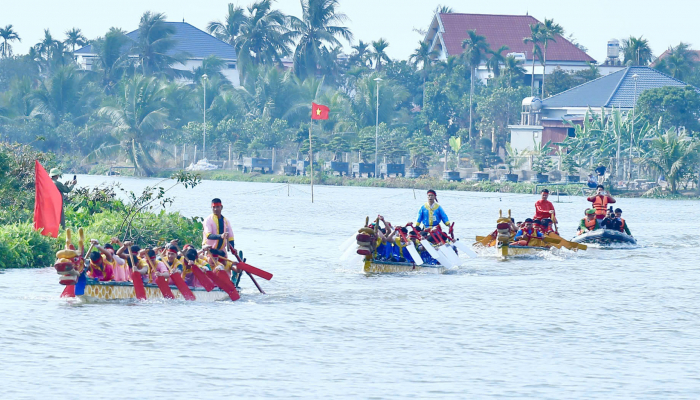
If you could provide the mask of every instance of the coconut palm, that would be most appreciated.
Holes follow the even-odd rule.
[[[679,45],[669,47],[667,56],[662,59],[656,64],[655,68],[670,75],[676,79],[683,80],[695,69],[698,63],[698,54],[690,49],[690,45],[686,43],[680,42]]]
[[[71,115],[73,123],[82,123],[86,121],[99,99],[97,95],[98,91],[93,84],[88,83],[84,73],[74,65],[68,65],[59,68],[49,77],[39,82],[39,86],[34,92],[32,98],[37,107],[37,110],[48,123],[54,126],[60,124],[64,117]]]
[[[435,10],[435,13],[438,14],[450,14],[454,12],[452,8],[448,6],[440,5],[438,5]]]
[[[513,55],[507,56],[504,60],[503,70],[502,74],[507,78],[507,84],[510,89],[514,81],[522,81],[526,71],[522,66],[523,65],[523,61],[516,59]]]
[[[36,46],[39,55],[42,59],[47,61],[53,58],[57,48],[59,41],[53,38],[50,33],[49,29],[44,29],[44,37]]]
[[[166,86],[154,77],[148,77],[137,75],[130,79],[123,80],[116,95],[108,100],[108,104],[98,111],[98,116],[104,118],[106,128],[115,143],[110,145],[104,144],[88,156],[88,158],[100,158],[107,155],[121,153],[134,165],[138,174],[148,176],[153,174],[155,162],[154,155],[158,153],[168,153],[158,141],[163,131],[169,124],[168,114],[164,103]]]
[[[162,13],[153,13],[149,11],[143,14],[140,20],[138,31],[138,40],[134,45],[133,49],[138,55],[138,60],[143,75],[157,74],[176,75],[176,71],[172,70],[171,65],[184,61],[183,57],[170,55],[175,44],[175,39],[172,37],[175,32],[175,28],[171,25],[167,24],[165,20],[166,16]]]
[[[79,47],[85,46],[88,42],[86,38],[82,33],[80,29],[74,27],[73,29],[66,31],[66,38],[64,42],[65,45],[71,46],[71,53],[75,53],[76,46],[81,46]]]
[[[535,24],[530,24],[530,36],[523,38],[523,42],[526,44],[532,43],[533,47],[532,58],[531,85],[531,92],[530,96],[533,97],[534,95],[535,68],[535,59],[537,54],[541,54],[541,49],[539,45],[542,41],[542,25],[539,23]]]
[[[622,40],[622,50],[624,57],[624,62],[626,65],[639,66],[647,65],[651,62],[653,55],[648,40],[642,37],[636,38],[631,36],[628,38]]]
[[[495,51],[488,50],[488,54],[491,55],[486,64],[488,70],[493,72],[495,77],[499,77],[501,74],[501,65],[505,63],[506,57],[501,54],[505,51],[509,50],[509,46],[503,45]]]
[[[425,90],[426,80],[433,62],[438,57],[439,53],[436,49],[430,50],[430,44],[420,40],[419,45],[409,57],[408,61],[412,63],[417,67],[421,64],[421,75],[423,83],[423,94],[422,99],[424,108],[425,104]]]
[[[350,64],[362,67],[366,67],[370,56],[369,44],[359,40],[358,44],[351,47],[356,51],[349,57]]]
[[[474,81],[476,78],[476,71],[479,66],[485,59],[486,55],[490,49],[490,47],[484,36],[477,34],[475,30],[469,30],[467,33],[467,38],[463,39],[462,46],[464,50],[462,56],[466,64],[470,70],[470,89],[469,112],[469,122],[468,139],[471,140],[473,123],[472,118],[473,99],[474,87]]]
[[[676,128],[671,128],[662,135],[656,135],[650,142],[649,149],[643,159],[646,164],[656,169],[664,175],[670,187],[671,193],[677,193],[678,185],[683,178],[692,174],[696,168],[698,160],[700,157],[700,141],[686,134],[684,130],[677,134]]]
[[[129,64],[128,53],[128,45],[131,41],[123,30],[116,28],[111,28],[105,35],[92,41],[91,45],[97,56],[96,61],[93,63],[92,70],[100,74],[103,89],[106,93],[111,94],[114,88],[123,75]]]
[[[326,46],[336,47],[341,45],[338,37],[351,41],[353,36],[348,27],[337,25],[347,21],[347,16],[343,13],[336,12],[339,4],[338,0],[301,0],[303,18],[289,17],[290,38],[298,41],[294,53],[294,73],[302,79],[311,74],[315,74],[322,60],[321,47]]]
[[[404,101],[409,95],[406,89],[383,76],[376,73],[363,75],[356,83],[356,90],[354,94],[351,98],[351,108],[357,125],[361,127],[366,126],[371,126],[375,124],[376,115],[377,83],[374,79],[381,76],[383,80],[379,88],[379,123],[385,122],[389,125],[394,124],[402,118],[401,114],[397,109],[397,105]]]
[[[541,93],[541,97],[544,98],[545,90],[546,64],[547,47],[549,42],[556,42],[556,39],[564,34],[563,28],[558,24],[553,21],[553,19],[549,19],[545,18],[544,22],[541,27],[541,38],[543,45],[542,51],[543,75]]]
[[[12,56],[12,49],[11,42],[16,40],[21,42],[21,39],[16,32],[11,24],[4,27],[5,28],[0,28],[0,38],[2,38],[3,42],[0,46],[0,51],[2,54],[3,58],[8,58],[6,57]]]
[[[375,70],[380,71],[382,67],[382,61],[391,62],[391,60],[386,53],[386,48],[390,45],[385,39],[381,38],[377,41],[372,41],[372,51],[370,54],[370,58],[373,62],[374,68]]]
[[[245,13],[245,11],[242,7],[229,3],[228,6],[228,11],[224,20],[225,21],[212,21],[206,26],[209,33],[235,47],[236,39],[241,33],[241,28],[248,18]]]

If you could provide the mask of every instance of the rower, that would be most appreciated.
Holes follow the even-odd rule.
[[[142,268],[138,271],[144,276],[144,283],[145,281],[145,276],[147,276],[150,283],[155,283],[156,278],[159,276],[169,278],[168,269],[166,265],[161,261],[156,259],[156,252],[152,249],[148,249],[145,256],[139,262],[139,267]]]
[[[112,281],[114,277],[114,271],[115,263],[111,253],[102,247],[97,240],[93,239],[90,242],[97,251],[90,252],[89,274],[92,278],[101,281]]]
[[[631,236],[632,236],[630,231],[627,225],[625,220],[621,217],[622,213],[622,209],[618,208],[616,209],[615,210],[615,217],[619,220],[620,224],[619,230]]]
[[[537,239],[542,237],[542,233],[538,231],[533,228],[533,221],[531,218],[527,218],[524,223],[523,227],[515,234],[514,240],[515,244],[522,246],[527,246],[532,239]]]
[[[555,214],[555,210],[553,205],[548,199],[549,194],[549,190],[545,188],[541,192],[541,199],[536,202],[535,205],[536,212],[533,219],[538,220],[549,219],[553,219]]]
[[[587,198],[587,201],[592,202],[596,217],[599,223],[605,218],[608,205],[616,202],[616,200],[605,191],[603,185],[598,185],[596,189],[596,194],[593,196]]]
[[[168,268],[170,273],[181,273],[183,268],[182,263],[178,254],[178,247],[172,244],[168,246],[165,259],[165,264]]]
[[[213,199],[211,204],[212,214],[204,220],[203,242],[202,246],[209,246],[212,248],[219,250],[228,251],[229,244],[235,254],[234,235],[229,220],[222,215],[223,206],[219,198]]]
[[[578,235],[580,235],[592,231],[596,230],[600,228],[598,221],[596,217],[596,209],[586,209],[586,217],[580,221]]]
[[[447,216],[443,209],[437,201],[435,190],[430,189],[427,192],[428,201],[420,208],[418,215],[416,226],[420,227],[422,225],[424,229],[430,229],[439,226],[440,222],[444,223],[448,228],[451,224]]]

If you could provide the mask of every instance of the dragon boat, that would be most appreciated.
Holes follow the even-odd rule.
[[[623,244],[636,245],[636,239],[632,236],[622,232],[610,229],[597,229],[572,238],[570,242],[581,243],[591,243],[606,246],[617,244]]]
[[[568,241],[562,238],[557,233],[551,232],[541,238],[531,238],[526,246],[514,242],[514,234],[511,229],[511,210],[508,210],[508,216],[504,217],[501,209],[499,210],[499,217],[497,220],[496,229],[492,234],[485,236],[477,236],[474,246],[478,248],[492,248],[496,249],[496,254],[502,258],[523,256],[525,257],[534,256],[553,249],[560,249],[563,247],[574,251],[587,249],[586,245]]]
[[[195,287],[187,285],[179,272],[172,273],[169,278],[161,277],[156,278],[154,283],[143,283],[141,276],[138,272],[133,272],[131,281],[101,281],[87,276],[88,263],[84,257],[91,251],[84,252],[84,233],[81,227],[79,233],[80,237],[78,251],[71,243],[71,229],[66,229],[66,248],[58,251],[56,255],[57,259],[54,266],[59,276],[59,284],[66,286],[60,297],[75,297],[87,302],[110,300],[147,299],[182,299],[191,301],[210,302],[230,299],[234,301],[239,299],[238,286],[243,272],[247,274],[261,293],[265,294],[251,274],[256,275],[268,280],[272,279],[272,274],[249,265],[245,263],[245,259],[241,259],[242,255],[235,255],[238,259],[237,268],[242,272],[234,273],[232,277],[224,271],[203,271],[196,267],[192,267],[192,272],[203,287]]]
[[[372,227],[368,226],[369,219],[367,218],[364,227],[360,228],[355,238],[357,245],[356,253],[363,256],[363,272],[368,273],[395,273],[416,272],[440,274],[461,263],[456,251],[452,245],[438,242],[432,243],[424,239],[420,243],[421,248],[429,254],[428,261],[424,260],[414,245],[408,245],[402,248],[409,253],[411,258],[418,261],[396,261],[377,257],[377,233],[378,225],[376,221]],[[404,243],[412,240],[403,237]],[[354,247],[349,247],[349,251]]]

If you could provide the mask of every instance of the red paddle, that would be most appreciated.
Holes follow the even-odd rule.
[[[273,276],[271,273],[262,270],[252,266],[240,260],[237,264],[237,268],[243,271],[260,277],[267,280],[271,280]]]
[[[146,301],[147,297],[141,274],[135,270],[136,266],[130,246],[127,247],[128,253],[130,258],[133,271],[131,276],[134,288],[135,295],[137,299]]]
[[[192,301],[196,299],[195,296],[182,278],[182,276],[177,272],[171,274],[171,279],[174,283],[183,297],[187,300]]]
[[[222,279],[222,277],[212,271],[207,271],[206,275],[214,282],[217,286],[228,294],[232,301],[239,300],[240,296],[235,287],[232,287],[232,283],[229,281],[227,277]]]
[[[155,281],[160,290],[163,295],[164,298],[169,299],[174,299],[175,297],[166,280],[164,276],[158,276]]]
[[[67,285],[62,293],[60,297],[62,298],[69,297],[75,297],[75,285]]]
[[[245,264],[241,258],[236,252],[232,245],[229,242],[229,247],[236,258],[239,262],[237,263],[236,267],[247,274],[261,294],[266,294],[264,290],[260,286],[251,274],[251,272],[240,267],[242,264],[255,269],[261,272],[269,275],[269,278],[264,278],[268,280],[272,279],[272,275],[266,272]]]
[[[207,292],[209,292],[214,289],[215,285],[199,267],[199,266],[193,263],[192,270],[196,279],[200,282]]]

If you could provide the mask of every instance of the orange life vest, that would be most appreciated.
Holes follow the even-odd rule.
[[[587,229],[591,230],[595,228],[597,222],[598,221],[594,218],[590,220],[586,218],[584,222],[585,225]]]
[[[596,215],[605,215],[606,213],[607,206],[608,202],[608,197],[606,196],[608,195],[604,196],[597,195],[596,197],[595,195],[595,199],[593,202],[593,207],[594,207],[596,211]]]
[[[625,231],[624,227],[625,229],[625,220],[621,218],[620,219],[621,223],[620,228],[619,227],[620,232],[624,232]]]

